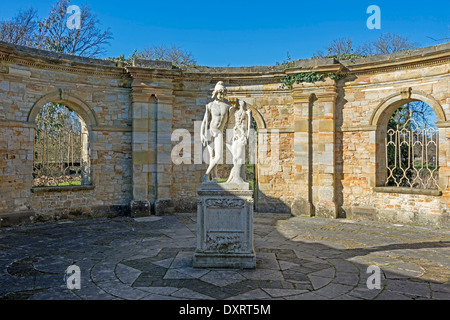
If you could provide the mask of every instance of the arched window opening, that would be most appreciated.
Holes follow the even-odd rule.
[[[413,101],[403,105],[396,110],[391,117],[387,125],[387,135],[385,145],[386,167],[387,171],[386,186],[401,187],[423,189],[438,189],[439,185],[438,171],[439,173],[438,154],[439,143],[438,130],[436,126],[437,116],[431,107],[423,101]]]
[[[84,120],[68,107],[62,104],[52,102],[45,105],[41,108],[36,118],[35,134],[33,180],[33,187],[81,186],[90,184],[90,167],[88,147],[88,131]]]

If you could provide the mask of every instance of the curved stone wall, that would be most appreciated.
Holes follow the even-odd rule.
[[[224,81],[228,89],[229,100],[244,99],[257,117],[258,131],[263,138],[279,142],[277,160],[257,162],[256,211],[263,212],[301,214],[329,217],[364,218],[430,225],[450,225],[448,206],[450,193],[448,168],[450,100],[450,43],[404,53],[340,62],[334,59],[300,60],[287,70],[282,66],[231,68],[195,67],[181,71],[167,63],[137,60],[131,68],[110,62],[56,54],[0,43],[0,214],[3,226],[20,221],[89,215],[96,216],[119,214],[145,215],[150,213],[165,214],[195,210],[197,194],[206,166],[196,159],[196,127],[203,117],[205,106],[211,99],[211,92],[217,81]],[[439,158],[440,190],[422,190],[410,191],[383,187],[382,152],[386,119],[401,103],[420,99],[432,106],[438,117],[440,151]],[[34,119],[41,106],[50,101],[65,103],[81,116],[88,126],[93,186],[32,189],[34,134]],[[192,138],[192,163],[176,165],[171,161],[171,151],[178,141],[172,141],[172,132],[178,129],[188,130]],[[280,86],[284,76],[311,71],[323,73],[341,73],[346,76],[338,81],[327,77],[321,82],[294,84],[292,89]],[[275,154],[269,142],[266,154]]]

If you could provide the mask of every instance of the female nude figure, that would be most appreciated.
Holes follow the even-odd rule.
[[[239,100],[239,109],[235,113],[235,123],[234,130],[233,139],[231,147],[231,151],[233,158],[233,167],[231,171],[230,176],[227,183],[245,183],[245,171],[242,170],[242,168],[245,163],[245,146],[247,145],[250,133],[251,126],[252,120],[251,110],[247,110],[247,107],[245,101]]]

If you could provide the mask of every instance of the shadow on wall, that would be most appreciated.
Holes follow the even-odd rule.
[[[347,218],[347,214],[343,207],[344,200],[343,195],[343,186],[342,181],[344,178],[343,169],[344,165],[343,154],[343,133],[342,129],[343,121],[343,110],[348,101],[345,98],[345,91],[343,87],[338,85],[337,91],[338,95],[336,102],[335,112],[336,120],[335,145],[335,169],[336,167],[335,176],[335,200],[337,205],[338,211],[338,218]],[[345,79],[352,81],[356,79],[356,77],[352,77],[352,79]]]
[[[259,190],[255,190],[254,196],[255,200],[255,205],[254,209],[256,213],[262,213],[283,214],[291,214],[291,207],[285,202],[279,198],[276,198],[268,196]]]
[[[267,196],[262,192],[258,190],[255,190],[254,195],[254,213],[260,213],[291,214],[291,207],[281,199]],[[197,203],[198,195],[188,195],[187,196],[174,200],[175,208],[175,213],[193,213],[197,211]],[[200,182],[198,190],[201,186]]]

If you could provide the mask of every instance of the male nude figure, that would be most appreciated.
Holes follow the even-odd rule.
[[[216,85],[212,97],[215,100],[207,105],[204,118],[201,127],[201,141],[203,145],[207,147],[210,159],[208,168],[204,178],[204,182],[210,182],[210,173],[212,176],[213,182],[217,182],[217,165],[222,161],[223,155],[223,146],[224,144],[223,133],[228,121],[228,116],[231,105],[224,101],[227,90],[222,81],[219,81]],[[211,141],[207,140],[210,135]]]

